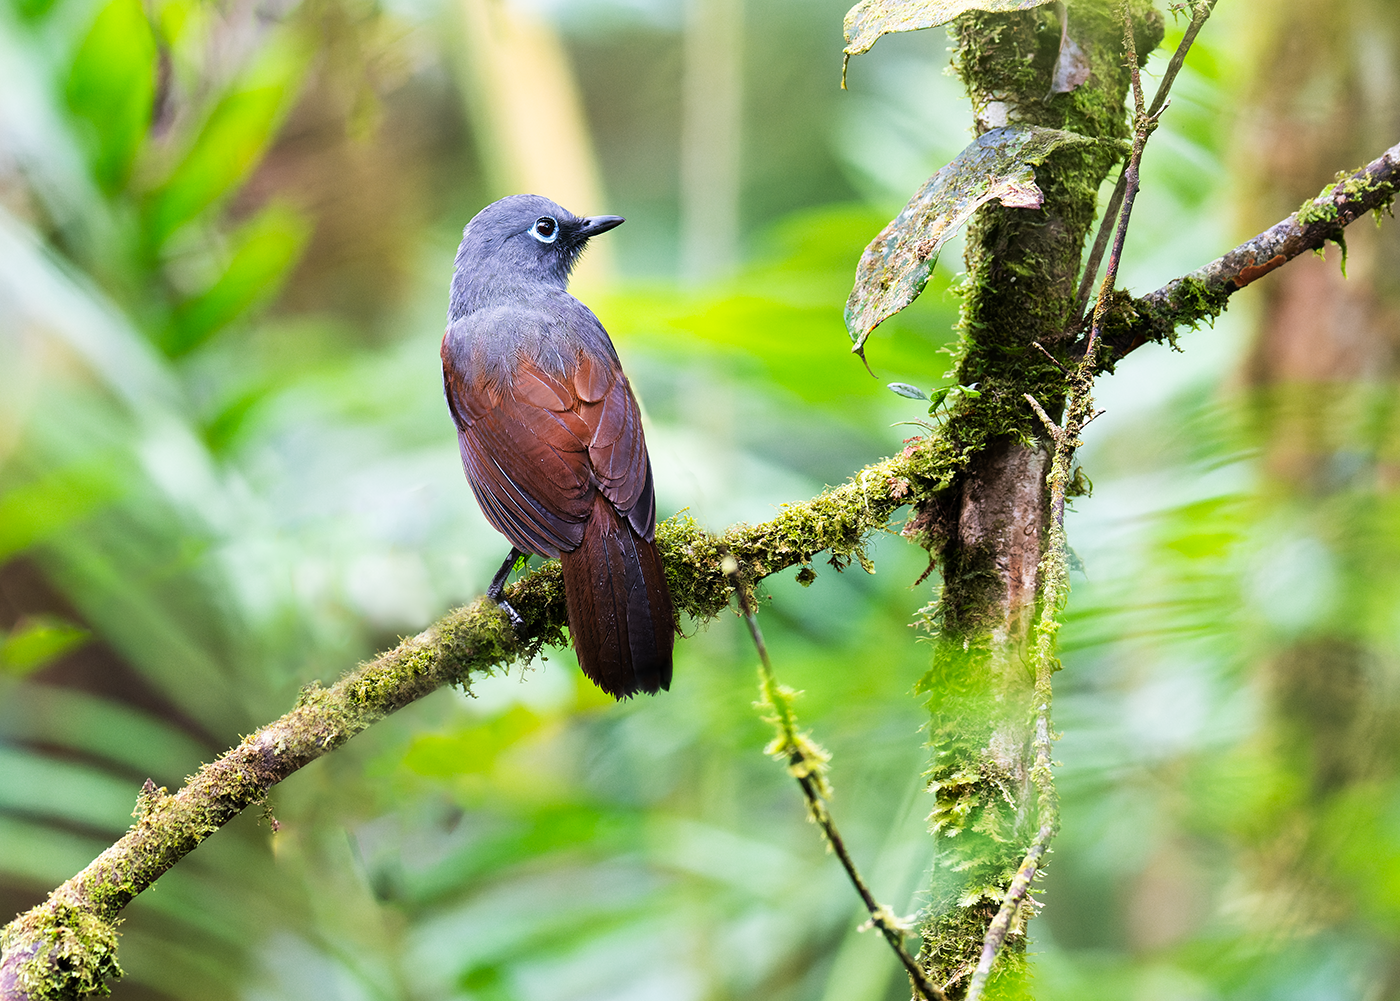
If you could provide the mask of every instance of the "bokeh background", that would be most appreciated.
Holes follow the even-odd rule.
[[[950,247],[922,299],[872,338],[873,380],[850,354],[840,315],[859,251],[922,181],[968,142],[970,119],[938,30],[885,38],[840,81],[841,2],[807,0],[2,0],[0,41],[0,920],[39,901],[125,829],[141,782],[170,785],[343,669],[480,593],[504,552],[463,483],[436,360],[454,248],[466,219],[492,198],[523,189],[630,220],[593,247],[574,285],[611,330],[645,411],[662,516],[684,509],[709,527],[762,518],[898,448],[926,414],[883,383],[942,384],[956,315],[959,252]],[[1400,237],[1361,221],[1348,234],[1349,258],[1302,259],[1242,294],[1216,326],[1137,353],[1104,382],[1082,462],[1096,489],[1069,518],[1077,562],[1056,711],[1064,823],[1030,937],[1039,999],[1377,999],[1400,997],[1400,418],[1396,411]],[[569,652],[415,705],[279,786],[267,807],[219,833],[126,910],[118,999],[894,1001],[909,991],[882,942],[855,930],[863,915],[782,770],[763,757],[752,652],[736,618],[687,625],[671,694],[615,706],[583,681]],[[1123,277],[1140,292],[1207,261],[1400,138],[1400,10],[1389,0],[1225,0],[1196,47],[1149,155]],[[913,586],[926,557],[893,534],[875,544],[876,575],[819,565],[811,587],[774,579],[761,614],[782,680],[805,691],[802,720],[833,753],[836,816],[878,896],[911,914],[938,848],[925,832],[923,709],[911,692],[928,659],[917,624],[937,585]]]

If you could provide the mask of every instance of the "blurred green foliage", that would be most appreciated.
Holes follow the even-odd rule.
[[[169,786],[322,680],[481,590],[503,551],[463,484],[435,363],[453,247],[462,223],[489,198],[452,70],[460,27],[450,7],[329,0],[291,4],[15,0],[0,7],[0,904],[7,914],[37,902],[123,831],[144,778]],[[1086,573],[1075,575],[1057,712],[1064,818],[1031,947],[1037,998],[1392,997],[1400,902],[1390,863],[1400,846],[1394,682],[1400,619],[1395,400],[1391,385],[1251,393],[1229,382],[1243,339],[1242,304],[1215,331],[1184,338],[1185,355],[1144,349],[1099,389],[1107,408],[1082,459],[1096,483],[1069,522]],[[278,788],[267,819],[248,815],[215,837],[128,909],[117,998],[896,999],[908,991],[881,941],[855,932],[861,912],[782,770],[765,759],[752,652],[738,622],[724,619],[682,641],[671,694],[614,706],[583,681],[569,653],[414,706]],[[941,35],[890,36],[851,70],[851,95],[837,93],[840,4],[770,3],[750,9],[746,266],[728,281],[696,289],[672,281],[679,4],[598,3],[553,9],[577,65],[605,176],[630,224],[616,232],[624,280],[587,297],[613,333],[645,409],[663,516],[684,507],[715,528],[815,493],[918,431],[928,405],[889,393],[888,380],[940,387],[957,304],[952,249],[919,302],[872,337],[873,380],[850,355],[841,313],[859,251],[911,191],[966,143],[967,114],[947,76]],[[800,717],[833,754],[834,813],[876,892],[902,914],[920,908],[937,845],[926,836],[924,709],[912,693],[930,654],[910,625],[928,604],[923,554],[892,535],[875,545],[876,576],[815,565],[816,580],[772,580],[760,613],[782,681],[804,690]],[[1223,11],[1193,55],[1147,166],[1126,273],[1136,288],[1158,284],[1230,245],[1226,158],[1247,24]],[[1305,488],[1271,473],[1267,456],[1292,434],[1311,442],[1318,480]]]
[[[85,641],[89,635],[88,631],[54,616],[39,616],[31,619],[19,620],[0,644],[0,669],[15,674],[27,674],[42,667]]]
[[[88,147],[92,172],[105,193],[111,194],[124,184],[135,156],[149,128],[157,79],[153,70],[157,56],[155,40],[144,10],[136,0],[115,0],[100,11],[74,57],[65,89],[66,104],[80,126],[80,136]]]

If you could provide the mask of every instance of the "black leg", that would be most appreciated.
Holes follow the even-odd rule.
[[[506,582],[517,561],[522,557],[528,558],[528,555],[513,546],[509,555],[495,575],[486,593],[488,598],[496,602],[508,616],[513,626],[518,629],[523,625],[523,621],[519,615],[503,597],[503,593]]]

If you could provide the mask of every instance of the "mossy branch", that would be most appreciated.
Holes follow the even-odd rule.
[[[1368,212],[1379,216],[1391,207],[1400,189],[1400,144],[1396,144],[1372,162],[1354,172],[1345,172],[1292,215],[1205,266],[1139,298],[1115,291],[1104,320],[1100,369],[1111,371],[1114,361],[1148,342],[1172,341],[1177,328],[1212,320],[1224,311],[1231,295],[1305,252],[1321,250],[1329,240],[1345,247],[1344,228]]]
[[[543,645],[564,643],[565,605],[559,564],[552,561],[505,591],[524,623],[517,633],[499,608],[484,598],[454,611],[429,628],[343,677],[328,689],[313,684],[304,691],[296,707],[197,772],[173,795],[148,783],[136,800],[135,822],[125,835],[40,905],[11,922],[0,934],[0,1001],[43,1001],[107,993],[104,981],[122,975],[116,959],[116,926],[120,910],[239,812],[264,800],[273,786],[389,714],[442,687],[462,684],[533,656]],[[685,517],[674,518],[659,526],[657,535],[677,608],[698,620],[710,619],[728,604],[735,585],[721,564],[732,557],[736,576],[746,588],[784,568],[809,563],[825,550],[839,569],[856,560],[868,566],[864,548],[871,534],[885,529],[897,509],[945,486],[951,470],[933,438],[865,469],[850,481],[807,502],[785,506],[775,518],[757,525],[738,525],[715,537]]]

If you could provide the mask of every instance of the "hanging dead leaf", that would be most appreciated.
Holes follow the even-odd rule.
[[[1092,70],[1086,54],[1069,32],[1067,7],[1061,4],[1059,9],[1061,32],[1061,42],[1052,78],[1051,94],[1071,92],[1087,82]]]
[[[862,0],[846,14],[843,27],[847,44],[844,51],[847,58],[868,51],[883,34],[923,29],[944,24],[969,11],[1007,12],[1030,9],[1047,4],[1052,0]]]
[[[858,264],[855,283],[845,308],[846,325],[854,343],[853,351],[863,357],[863,345],[874,327],[910,304],[922,292],[942,247],[982,204],[995,200],[1014,208],[1039,208],[1044,196],[1036,184],[1033,170],[1058,148],[1094,143],[1092,139],[1071,132],[1026,126],[1009,126],[988,131],[933,176],[867,247]]]

